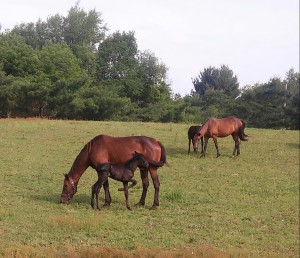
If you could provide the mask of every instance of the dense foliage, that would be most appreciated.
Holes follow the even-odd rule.
[[[47,21],[39,20],[35,23],[23,23],[10,30],[0,33],[0,113],[1,117],[20,116],[45,116],[57,118],[99,120],[121,120],[200,123],[212,116],[219,117],[235,115],[244,119],[249,126],[261,128],[282,128],[299,129],[299,72],[290,69],[284,79],[272,78],[266,83],[247,86],[241,89],[237,77],[228,66],[223,65],[219,68],[213,67],[204,68],[197,77],[192,79],[195,90],[183,97],[172,92],[171,86],[168,82],[168,68],[152,52],[139,50],[134,31],[108,33],[100,14],[94,10],[86,12],[76,4],[65,17],[58,14],[48,17]]]

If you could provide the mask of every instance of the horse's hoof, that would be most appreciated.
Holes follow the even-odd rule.
[[[124,188],[118,188],[118,191],[124,191]]]
[[[134,205],[135,206],[137,207],[138,206],[144,206],[145,204],[146,203],[139,202]]]
[[[153,206],[148,210],[156,210],[158,207],[158,205],[153,204]]]
[[[131,211],[132,210],[131,207],[127,206],[127,209]]]

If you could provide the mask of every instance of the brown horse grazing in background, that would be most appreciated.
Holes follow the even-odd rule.
[[[200,138],[204,136],[204,151],[200,157],[204,157],[206,153],[207,145],[209,138],[213,138],[217,152],[217,158],[220,154],[217,141],[217,137],[224,137],[232,135],[235,144],[232,157],[240,154],[239,138],[242,141],[247,141],[246,137],[249,136],[244,133],[245,124],[244,121],[238,118],[234,117],[228,117],[226,118],[220,118],[222,119],[212,118],[208,119],[197,134],[195,134],[194,139],[194,148],[198,146]]]
[[[190,154],[190,149],[191,141],[192,141],[194,152],[195,153],[199,152],[198,151],[198,144],[196,148],[195,149],[194,138],[195,134],[196,134],[200,131],[201,127],[202,126],[190,126],[190,128],[188,130],[188,142],[189,146],[188,150],[188,154]],[[201,137],[201,149],[202,149],[201,153],[203,153],[203,137]]]
[[[137,152],[133,152],[133,157],[129,160],[123,165],[114,165],[110,163],[99,164],[97,169],[99,180],[93,185],[92,190],[91,205],[94,209],[94,198],[96,194],[96,207],[100,210],[99,203],[99,195],[100,189],[102,185],[101,183],[102,177],[102,172],[109,171],[109,177],[118,181],[124,182],[123,183],[124,188],[120,188],[119,190],[124,190],[125,197],[126,201],[126,207],[131,210],[128,199],[128,189],[136,185],[137,181],[131,177],[135,176],[134,175],[134,171],[138,168],[137,167],[146,169],[149,165],[149,164],[143,155]],[[132,182],[130,186],[128,186],[128,182]]]
[[[124,164],[132,158],[132,153],[136,151],[143,155],[148,161],[152,161],[147,168],[140,168],[140,172],[142,181],[143,189],[140,201],[136,204],[140,205],[144,205],[148,187],[149,186],[148,173],[149,170],[155,190],[154,195],[154,201],[151,209],[156,209],[159,205],[159,190],[160,184],[157,172],[158,167],[168,163],[166,161],[166,152],[164,146],[158,141],[152,138],[144,136],[117,137],[113,137],[106,135],[99,135],[87,143],[80,152],[76,158],[68,174],[66,174],[60,200],[61,203],[67,203],[74,195],[76,193],[79,180],[86,169],[90,166],[96,170],[100,176],[99,180],[99,184],[104,187],[105,195],[105,202],[104,206],[109,206],[111,202],[111,197],[109,191],[109,185],[108,181],[109,171],[101,171],[99,164],[109,163],[114,164]]]

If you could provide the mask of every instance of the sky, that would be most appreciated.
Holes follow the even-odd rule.
[[[196,78],[204,69],[211,66],[219,68],[223,65],[227,65],[237,77],[241,87],[258,83],[265,83],[274,77],[285,78],[288,71],[292,68],[299,73],[299,0],[253,0],[249,1],[237,0],[119,0],[81,0],[78,5],[87,12],[94,9],[102,14],[102,18],[109,30],[109,34],[119,31],[134,31],[139,50],[147,50],[155,54],[158,59],[168,67],[168,81],[173,92],[183,96],[191,93],[194,88],[191,78]],[[23,22],[37,22],[39,18],[45,22],[49,16],[57,14],[66,16],[71,7],[76,4],[77,0],[0,0],[0,23],[3,31]]]

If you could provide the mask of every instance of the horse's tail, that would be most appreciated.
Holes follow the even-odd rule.
[[[166,155],[166,150],[164,146],[163,146],[161,142],[158,141],[159,146],[160,144],[161,150],[161,154],[160,161],[148,160],[149,165],[153,167],[157,167],[156,168],[164,166],[166,164],[168,167],[169,165],[166,159],[167,158]]]
[[[239,130],[239,137],[241,141],[247,141],[249,140],[245,137],[248,137],[247,133],[246,135],[244,131],[245,126],[245,122],[242,120],[241,119],[242,125]]]

